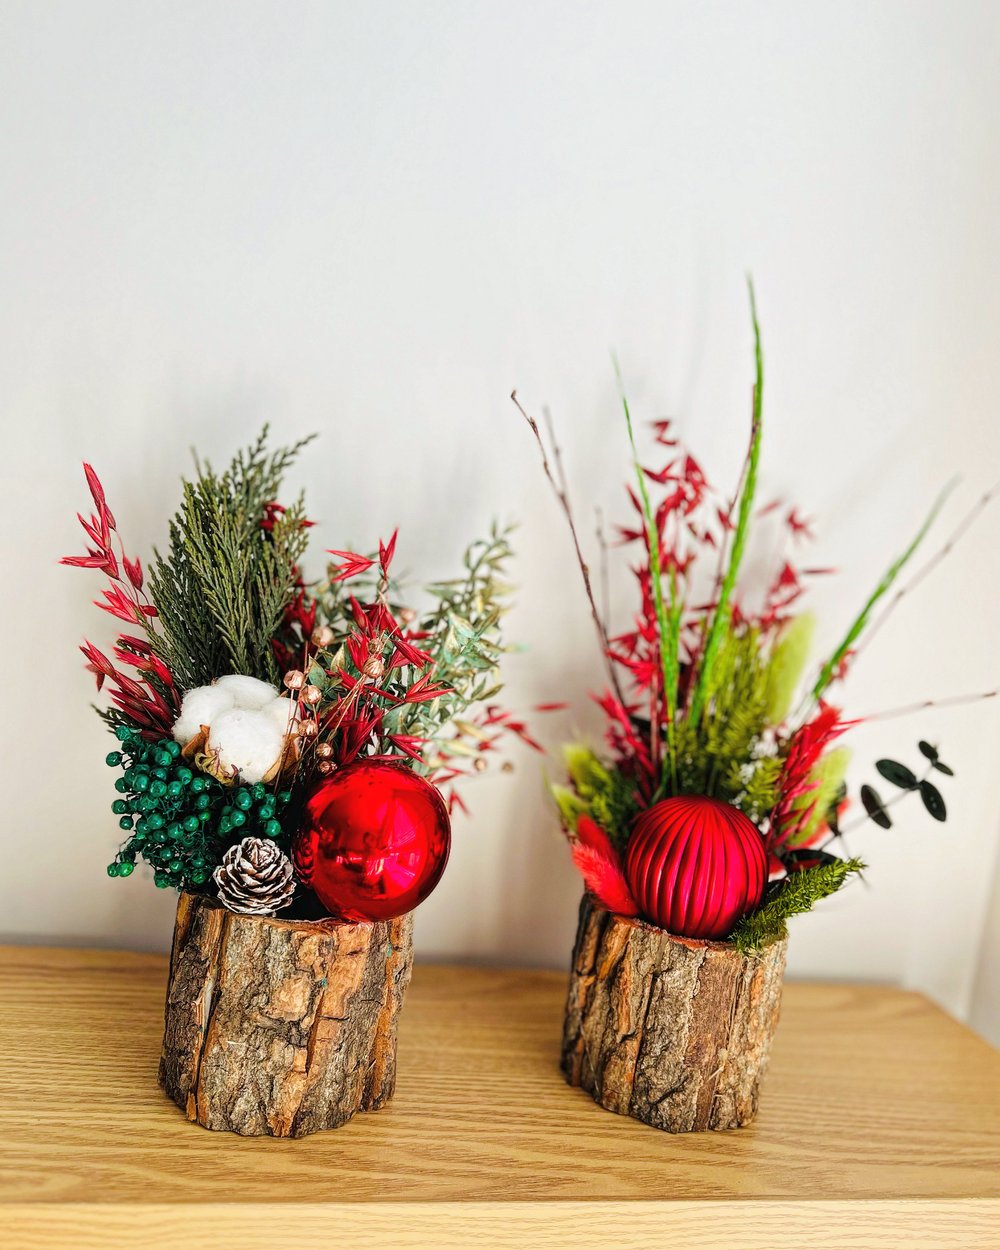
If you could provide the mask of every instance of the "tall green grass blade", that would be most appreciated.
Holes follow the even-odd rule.
[[[626,421],[635,472],[645,521],[653,598],[658,625],[662,680],[667,716],[667,756],[666,763],[674,789],[676,789],[676,738],[675,727],[679,678],[679,653],[681,608],[676,602],[676,577],[671,575],[671,601],[668,607],[664,594],[660,542],[656,518],[647,487],[645,474],[639,459],[631,416],[621,371],[617,357],[612,358]]]
[[[869,624],[874,607],[891,588],[899,575],[918,548],[937,517],[947,497],[955,485],[954,480],[942,490],[918,532],[905,550],[890,566],[872,593],[840,644],[824,665],[812,691],[813,700],[819,700],[834,679],[842,661]]]
[[[748,285],[755,349],[755,383],[753,399],[752,432],[744,483],[739,503],[739,513],[729,560],[721,585],[718,601],[710,624],[689,712],[690,719],[696,724],[701,714],[710,682],[712,670],[719,648],[730,623],[732,614],[731,599],[744,553],[749,531],[758,473],[762,425],[763,359],[753,282],[748,276]]]

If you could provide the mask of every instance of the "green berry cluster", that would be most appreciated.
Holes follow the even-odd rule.
[[[227,846],[247,836],[281,838],[284,831],[279,815],[291,800],[288,791],[274,793],[261,783],[224,785],[214,778],[190,768],[181,755],[180,746],[170,738],[149,742],[136,729],[119,724],[114,731],[122,747],[106,755],[107,766],[124,770],[114,785],[120,796],[111,806],[128,838],[106,870],[111,877],[127,877],[133,872],[137,858],[142,858],[153,868],[156,887],[183,889],[204,887]]]

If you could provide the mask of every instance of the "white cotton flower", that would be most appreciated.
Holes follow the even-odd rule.
[[[283,734],[287,733],[298,719],[300,714],[297,701],[287,697],[279,697],[274,699],[261,710],[271,716]]]
[[[226,771],[237,770],[242,781],[253,784],[261,780],[279,760],[283,750],[283,734],[270,711],[237,708],[221,713],[211,724],[208,742],[209,750],[217,756],[219,764]]]
[[[233,694],[219,685],[209,685],[190,689],[183,697],[180,712],[172,731],[174,739],[183,745],[198,734],[203,725],[211,726],[218,717],[234,707]]]
[[[173,737],[183,745],[198,733],[203,725],[211,727],[216,719],[225,712],[235,709],[258,711],[278,700],[278,690],[268,683],[253,677],[239,674],[222,676],[214,684],[193,688],[184,695],[179,716],[173,728]]]
[[[232,705],[239,709],[258,710],[270,704],[278,695],[277,689],[269,683],[253,677],[239,674],[233,674],[218,678],[215,684],[216,688],[228,692],[232,700]]]

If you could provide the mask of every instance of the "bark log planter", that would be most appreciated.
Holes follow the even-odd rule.
[[[397,1021],[412,968],[412,916],[371,924],[308,923],[233,914],[205,896],[182,894],[178,904],[165,1009],[165,1028],[159,1074],[160,1085],[190,1119],[207,1128],[258,1136],[297,1137],[343,1124],[359,1110],[377,1110],[391,1098],[395,1086]]]
[[[759,1084],[767,1064],[779,1012],[787,939],[776,942],[751,955],[740,954],[732,944],[680,939],[642,921],[611,915],[586,896],[582,902],[566,1009],[561,1065],[569,1085],[585,1088],[601,1106],[670,1132],[743,1127],[752,1121],[757,1111]]]

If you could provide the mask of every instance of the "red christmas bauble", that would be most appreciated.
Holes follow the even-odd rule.
[[[378,760],[357,762],[316,784],[305,805],[303,827],[294,841],[293,856],[299,878],[310,888],[333,917],[350,921],[387,920],[411,911],[433,891],[445,868],[450,848],[450,819],[438,789],[405,765]]]
[[[703,796],[678,796],[658,802],[638,817],[626,850],[625,874],[641,915],[674,935],[715,940],[727,936],[739,919],[760,902],[767,880],[767,856],[761,834],[745,814],[725,803]]]

